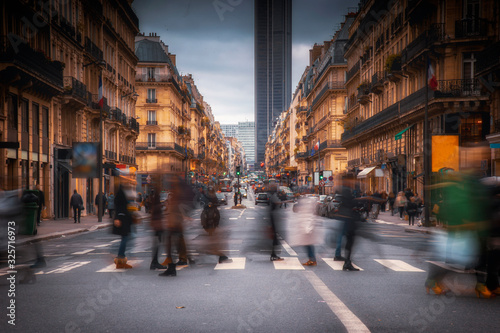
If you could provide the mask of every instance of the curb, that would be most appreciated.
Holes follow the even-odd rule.
[[[63,237],[67,235],[71,235],[101,229],[112,226],[112,223],[103,223],[105,224],[95,225],[89,228],[82,228],[69,230],[60,232],[56,232],[44,235],[29,237],[20,241],[16,242],[18,246],[19,245],[24,245],[50,239]]]
[[[424,229],[418,229],[405,227],[405,232],[412,233],[417,233],[430,234],[434,233],[433,231]]]

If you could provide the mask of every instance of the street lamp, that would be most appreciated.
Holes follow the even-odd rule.
[[[318,145],[318,194],[322,195],[321,194],[321,190],[320,179],[320,145]],[[320,143],[319,132],[323,131],[327,133],[327,138],[328,136],[328,132],[326,129],[322,129],[318,131],[318,138],[317,136],[318,143]]]

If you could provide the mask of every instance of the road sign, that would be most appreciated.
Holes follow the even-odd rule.
[[[329,177],[328,178],[329,181],[333,181],[333,176],[331,176]]]

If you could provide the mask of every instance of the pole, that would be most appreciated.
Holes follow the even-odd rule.
[[[431,203],[430,192],[430,187],[431,159],[431,145],[429,133],[428,114],[428,81],[429,79],[428,74],[429,58],[427,55],[427,67],[425,71],[426,82],[425,89],[425,98],[424,121],[424,161],[424,219],[425,217],[424,226],[430,226],[430,207]]]
[[[102,222],[102,218],[104,211],[103,203],[104,201],[104,194],[102,189],[103,181],[102,183],[103,171],[103,115],[103,109],[104,103],[100,108],[100,118],[99,127],[100,125],[99,131],[100,135],[99,150],[99,158],[98,177],[99,197],[98,218],[98,222]],[[102,83],[102,69],[100,73],[101,79]]]

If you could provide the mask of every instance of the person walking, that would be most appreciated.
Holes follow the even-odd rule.
[[[73,209],[74,223],[80,223],[81,213],[81,211],[83,207],[83,200],[80,194],[78,194],[76,188],[70,200],[70,205]]]
[[[395,202],[397,208],[399,212],[400,218],[401,221],[403,219],[403,215],[407,201],[405,196],[404,192],[400,191],[397,196]]]
[[[389,209],[391,213],[391,217],[392,216],[394,215],[394,211],[395,207],[394,206],[396,197],[394,193],[394,192],[391,191],[388,196]]]
[[[116,269],[128,269],[133,267],[127,263],[127,259],[125,255],[126,247],[129,236],[132,230],[132,216],[128,208],[128,200],[126,196],[124,187],[121,183],[114,201],[115,207],[115,216],[113,222],[113,226],[112,233],[121,236],[121,241],[119,247],[118,254],[114,261],[116,265]]]
[[[40,186],[36,184],[36,188],[38,200],[37,205],[38,203],[37,218],[37,225],[40,226],[41,220],[41,212],[44,208],[45,204],[45,199],[43,191],[40,190]]]
[[[413,226],[414,224],[415,216],[417,215],[417,211],[418,207],[415,200],[415,197],[411,197],[409,203],[408,201],[406,209],[409,217],[409,219],[408,217],[409,225]]]
[[[102,208],[102,216],[104,215],[104,211],[106,207],[107,203],[107,199],[105,195],[101,192],[100,192],[96,195],[95,200],[95,204],[97,208],[97,213],[99,217],[100,208],[101,210]],[[100,207],[100,199],[102,195],[102,207]]]
[[[154,233],[153,238],[152,256],[152,260],[150,264],[150,270],[158,269],[162,269],[167,268],[160,264],[158,260],[159,245],[160,245],[162,238],[164,227],[163,205],[160,201],[159,188],[155,186],[151,191],[150,197],[151,203],[151,220],[150,225]]]
[[[108,207],[109,216],[112,220],[114,216],[115,207],[115,205],[114,203],[115,197],[113,192],[111,192],[108,197],[107,199]]]

